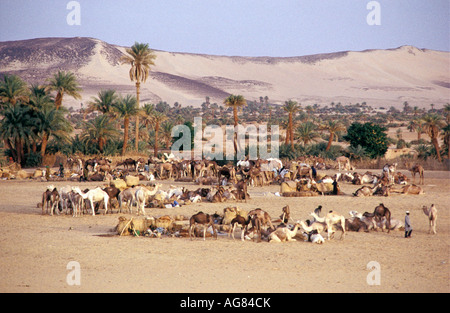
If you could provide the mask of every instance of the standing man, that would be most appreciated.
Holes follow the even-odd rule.
[[[409,217],[410,212],[408,211],[406,211],[405,222],[405,238],[411,238],[412,227],[410,221],[410,215]]]

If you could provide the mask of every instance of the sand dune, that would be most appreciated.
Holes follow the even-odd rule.
[[[184,105],[200,106],[208,95],[212,102],[222,103],[224,98],[231,93],[242,94],[247,100],[258,100],[260,96],[267,96],[275,103],[281,103],[290,98],[306,105],[315,103],[326,105],[332,102],[350,103],[365,102],[373,106],[394,106],[401,107],[404,101],[408,101],[412,106],[427,107],[432,103],[439,107],[448,102],[450,97],[450,60],[448,52],[420,49],[410,46],[403,46],[395,49],[383,50],[370,50],[359,52],[344,52],[284,58],[265,57],[218,56],[156,51],[156,65],[152,70],[150,78],[142,87],[141,101],[148,102],[167,101],[170,105],[177,101]],[[87,103],[100,89],[113,88],[122,93],[134,93],[134,85],[128,78],[128,66],[119,64],[119,59],[125,48],[109,44],[98,39],[78,38],[46,38],[8,42],[0,42],[0,69],[2,73],[14,73],[31,82],[40,82],[59,69],[70,70],[75,72],[84,91],[82,102]],[[81,102],[66,98],[66,105],[78,107]]]

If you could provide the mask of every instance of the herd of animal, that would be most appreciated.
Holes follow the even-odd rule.
[[[71,171],[75,166],[80,170],[93,171],[91,177],[100,175],[118,177],[123,177],[133,172],[146,178],[170,179],[195,182],[203,184],[207,178],[212,178],[212,188],[201,187],[190,191],[184,187],[178,188],[172,185],[169,190],[162,190],[160,184],[145,185],[141,184],[119,188],[112,183],[108,186],[82,190],[79,186],[65,186],[57,189],[54,185],[49,185],[43,193],[41,202],[42,214],[59,214],[63,212],[77,217],[87,213],[95,215],[100,208],[104,208],[104,213],[112,212],[115,207],[120,214],[126,208],[130,214],[135,210],[136,214],[146,216],[145,209],[163,203],[175,206],[203,201],[216,202],[225,202],[229,200],[246,201],[250,198],[247,187],[291,181],[299,182],[305,179],[313,183],[332,183],[334,187],[341,181],[364,185],[353,193],[354,196],[388,195],[395,192],[413,194],[423,194],[423,189],[415,184],[409,185],[406,176],[396,171],[397,164],[385,165],[380,176],[367,172],[363,174],[354,173],[338,173],[332,177],[318,177],[314,167],[302,162],[295,162],[285,165],[278,159],[247,161],[239,161],[237,165],[218,166],[216,162],[207,160],[195,161],[177,161],[166,155],[165,161],[127,159],[111,167],[112,161],[104,158],[85,160],[69,158],[67,164]],[[272,242],[292,241],[299,231],[304,240],[316,243],[324,243],[321,233],[326,233],[326,239],[332,239],[336,231],[341,231],[341,240],[347,231],[395,230],[404,228],[403,222],[392,218],[389,209],[380,203],[373,212],[361,214],[352,210],[347,218],[333,211],[328,212],[325,216],[320,216],[321,205],[311,214],[312,218],[304,221],[299,221],[289,224],[290,211],[288,206],[284,207],[280,219],[272,220],[268,213],[259,208],[242,215],[236,211],[234,218],[228,221],[229,229],[229,236],[233,237],[237,226],[241,228],[241,239],[266,240]],[[203,239],[208,228],[212,229],[212,233],[217,237],[215,225],[219,217],[200,212],[189,218],[189,237],[193,237],[193,231],[197,225],[203,225]],[[424,211],[430,218],[430,231],[435,232],[437,211],[433,204],[429,209],[424,206]],[[410,166],[412,176],[415,182],[415,173],[419,173],[421,183],[423,184],[423,168],[419,165]],[[371,187],[363,184],[373,184]]]

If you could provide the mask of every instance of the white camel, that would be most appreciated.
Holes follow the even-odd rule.
[[[344,156],[339,156],[341,157],[337,157],[336,160],[338,162],[339,168],[339,173],[341,170],[341,162],[343,165],[343,169],[346,170],[352,170],[352,166],[351,166],[349,158],[348,158]]]
[[[287,227],[282,227],[278,228],[270,234],[268,238],[269,242],[278,242],[291,241],[295,241],[297,240],[293,238],[297,233],[298,229],[300,225],[296,223],[293,230],[291,230]]]
[[[305,232],[309,233],[312,232],[316,231],[319,234],[327,230],[327,227],[325,223],[323,222],[321,222],[315,221],[308,226],[309,225],[306,225],[304,221],[300,221],[299,223]]]
[[[87,193],[82,192],[79,187],[71,187],[74,189],[71,189],[81,195],[82,198],[85,199],[89,200],[92,212],[92,215],[95,216],[95,213],[94,202],[98,202],[103,200],[105,209],[105,215],[107,212],[108,208],[108,204],[109,198],[108,194],[99,187],[96,188],[88,191]]]
[[[428,216],[429,222],[429,232],[430,234],[432,230],[434,235],[435,233],[436,235],[436,227],[437,213],[437,209],[433,203],[429,209],[425,206],[423,206],[423,210],[424,214]]]
[[[157,193],[158,189],[158,188],[162,186],[161,184],[156,184],[155,188],[152,190],[150,190],[145,187],[141,187],[137,189],[135,193],[135,197],[137,205],[137,214],[139,215],[140,210],[145,216],[145,203],[147,198],[148,200],[148,197],[153,196]]]
[[[327,227],[327,238],[329,241],[331,237],[334,232],[333,229],[333,225],[339,225],[342,227],[342,231],[340,239],[343,239],[345,236],[345,217],[336,213],[337,212],[331,211],[323,218],[319,217],[318,215],[313,212],[311,214],[315,219],[316,221],[321,222],[325,222],[325,223]]]

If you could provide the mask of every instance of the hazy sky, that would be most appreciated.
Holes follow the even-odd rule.
[[[450,0],[221,0],[78,0],[80,25],[68,25],[67,16],[75,12],[72,8],[67,10],[68,0],[0,0],[0,41],[18,40],[45,37],[92,37],[123,46],[131,46],[135,41],[147,43],[154,49],[176,52],[187,52],[223,55],[258,56],[294,56],[350,50],[397,48],[402,45],[414,45],[414,47],[450,51]],[[378,21],[380,25],[368,25],[367,16],[372,21]],[[379,3],[379,7],[366,7],[371,2]]]

